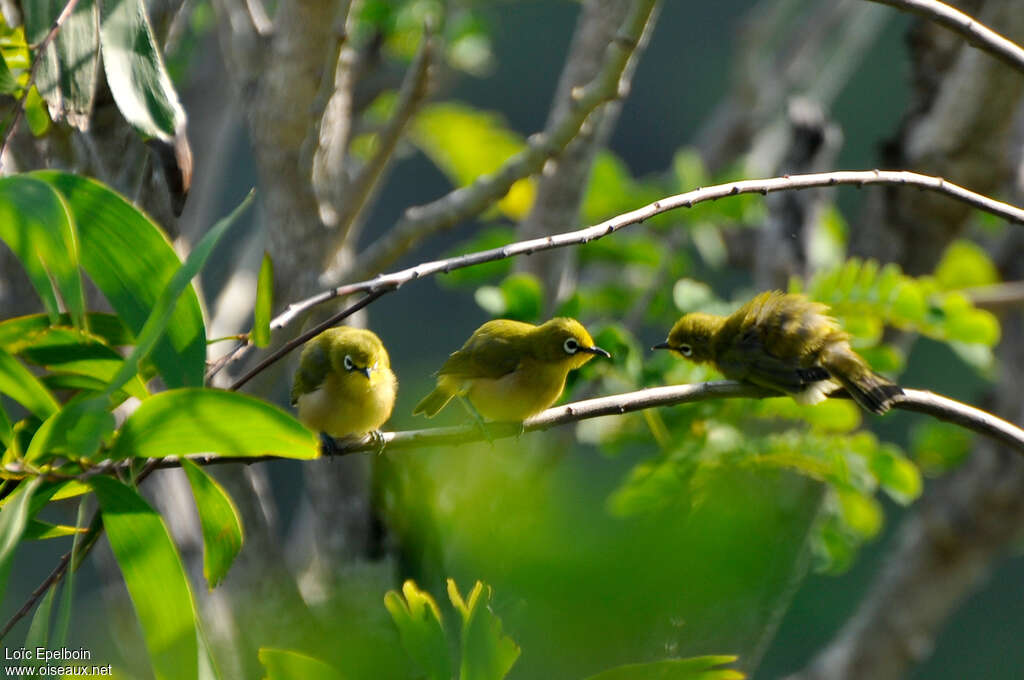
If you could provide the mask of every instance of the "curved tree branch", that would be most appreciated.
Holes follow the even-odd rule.
[[[870,0],[930,19],[961,35],[970,44],[993,55],[1024,74],[1024,48],[989,28],[970,16],[937,0]]]

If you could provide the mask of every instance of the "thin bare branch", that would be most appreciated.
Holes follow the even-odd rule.
[[[336,440],[332,450],[323,452],[325,456],[342,456],[356,453],[457,444],[515,437],[524,432],[540,431],[597,417],[622,415],[647,409],[720,399],[781,397],[778,392],[738,381],[722,380],[693,384],[652,387],[630,392],[588,399],[547,409],[521,423],[487,423],[486,435],[478,424],[379,433],[379,437],[367,435],[361,438]],[[1024,454],[1024,429],[985,411],[930,391],[904,388],[904,394],[895,401],[894,408],[925,414],[986,436]],[[236,457],[202,454],[186,457],[198,465],[248,464],[285,459],[275,455]],[[53,479],[83,479],[124,469],[128,463],[120,460],[102,463],[77,476],[53,475]],[[181,456],[147,460],[145,470],[181,467]],[[5,470],[17,474],[25,473],[15,464],[9,464]],[[834,397],[849,398],[841,392]]]
[[[1024,48],[994,31],[970,16],[952,7],[937,0],[870,0],[913,13],[936,22],[963,36],[969,44],[989,53],[1018,70],[1024,73]]]
[[[530,136],[525,150],[513,155],[497,172],[480,178],[471,185],[457,189],[429,204],[408,209],[402,219],[389,231],[368,247],[357,259],[359,266],[355,276],[367,276],[382,270],[429,236],[446,230],[478,214],[505,195],[515,182],[538,172],[547,160],[560,154],[577,135],[591,113],[602,104],[623,96],[621,76],[640,40],[657,0],[637,0],[629,17],[616,37],[609,46],[605,63],[595,78],[575,93],[574,103],[564,115],[551,122],[543,132]]]
[[[6,152],[12,137],[21,118],[24,114],[25,103],[33,85],[39,64],[43,61],[42,56],[50,44],[56,37],[61,27],[74,10],[78,0],[69,0],[55,20],[50,29],[41,41],[35,47],[36,55],[32,60],[27,81],[23,88],[23,92],[16,103],[15,115],[4,137],[2,147],[0,147],[0,169],[2,169],[2,159]]]
[[[403,132],[429,91],[429,72],[436,48],[436,40],[428,27],[424,32],[423,40],[400,89],[393,114],[385,126],[378,134],[374,154],[342,191],[337,203],[333,208],[336,233],[334,245],[326,249],[327,257],[323,265],[328,268],[334,263],[337,253],[349,236],[350,229],[367,204],[390,161]]]

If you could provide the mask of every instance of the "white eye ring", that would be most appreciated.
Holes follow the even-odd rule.
[[[579,349],[579,344],[577,340],[573,338],[569,338],[564,341],[563,347],[566,353],[571,355],[576,353]]]
[[[687,344],[681,344],[677,350],[684,356],[688,357],[692,355],[693,349],[691,345]]]
[[[348,371],[351,371],[355,369],[354,363],[350,355],[346,355],[344,358],[343,363],[344,368]]]

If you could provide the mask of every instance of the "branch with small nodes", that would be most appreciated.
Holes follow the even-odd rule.
[[[40,42],[35,46],[36,56],[32,59],[27,81],[21,95],[16,103],[15,115],[4,137],[2,147],[0,147],[0,164],[2,164],[2,157],[6,152],[18,124],[24,113],[26,100],[34,83],[39,64],[43,61],[42,57],[51,42],[55,39],[63,24],[75,8],[78,0],[69,0],[64,8],[54,21],[52,26]]]
[[[706,187],[667,197],[587,228],[513,243],[497,248],[427,262],[367,280],[335,287],[290,305],[270,323],[271,330],[281,330],[315,307],[340,297],[364,292],[368,295],[321,324],[299,336],[273,353],[233,384],[231,389],[238,389],[256,375],[317,334],[341,321],[386,293],[396,290],[406,283],[438,274],[497,260],[558,248],[584,244],[671,210],[691,207],[699,203],[742,194],[759,193],[763,195],[773,192],[845,185],[860,187],[867,185],[885,185],[908,186],[939,193],[1015,223],[1024,224],[1024,209],[977,193],[941,178],[907,171],[872,170],[868,171],[843,171],[797,175],[755,180],[744,180]],[[252,346],[244,343],[220,359],[208,373],[208,377],[247,354]]]
[[[965,13],[937,0],[870,0],[878,3],[883,4],[930,19],[961,35],[970,44],[993,55],[1024,74],[1024,48],[987,27]]]

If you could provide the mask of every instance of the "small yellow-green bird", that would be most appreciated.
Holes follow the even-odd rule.
[[[572,318],[554,318],[538,326],[522,322],[502,319],[489,321],[476,330],[461,349],[451,354],[438,373],[437,387],[415,407],[413,413],[433,417],[456,395],[465,397],[481,416],[494,421],[521,421],[551,406],[563,392],[568,372],[582,366],[596,355],[610,358],[610,354],[596,345],[584,326]]]
[[[863,358],[851,349],[848,335],[828,313],[827,305],[810,301],[801,295],[771,291],[760,294],[727,317],[701,313],[686,314],[674,324],[665,342],[656,345],[651,349],[668,349],[696,363],[712,362],[726,378],[743,381],[789,394],[800,404],[818,403],[841,387],[866,410],[879,414],[889,410],[902,389],[871,370]]]
[[[297,405],[299,420],[309,428],[337,438],[375,432],[390,417],[396,398],[397,380],[390,367],[389,355],[377,335],[367,330],[348,327],[335,327],[325,331],[308,342],[303,349],[291,392],[292,405]]]

